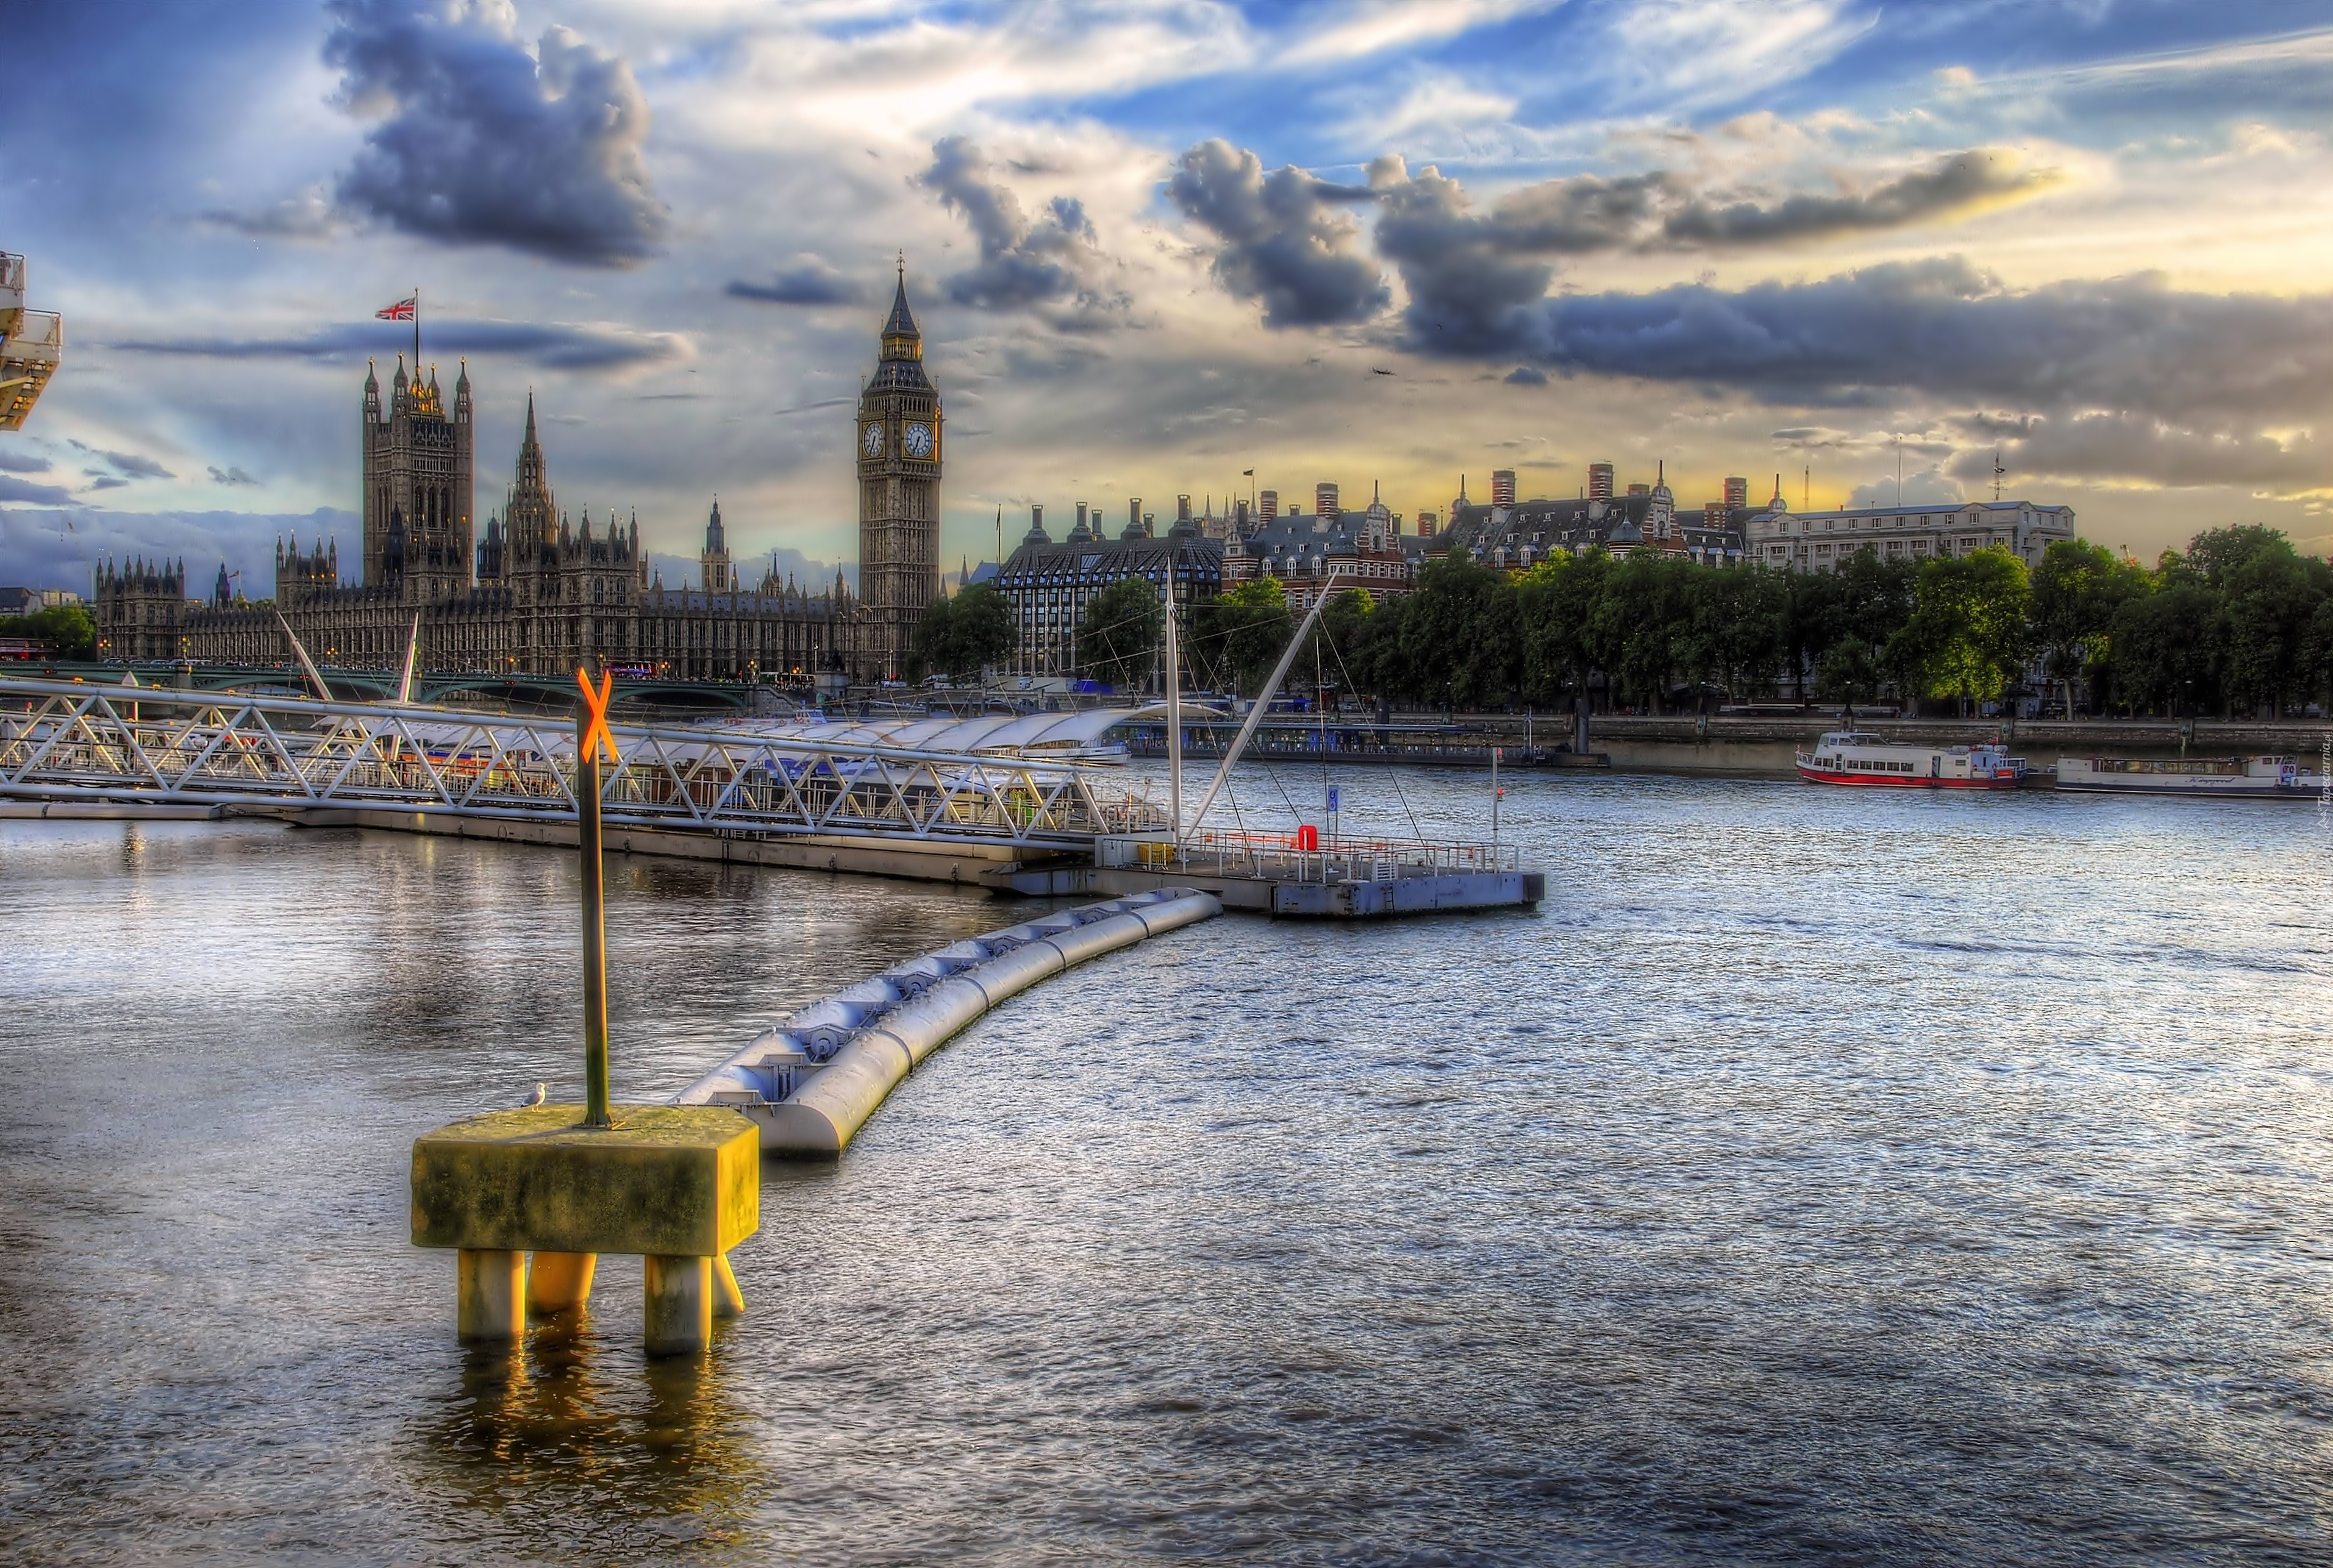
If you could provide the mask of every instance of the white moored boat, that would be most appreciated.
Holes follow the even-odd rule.
[[[2024,759],[2007,756],[1995,745],[1935,747],[1895,742],[1876,732],[1834,731],[1822,734],[1813,751],[1795,754],[1800,779],[1826,784],[1906,788],[2014,789],[2027,770]]]
[[[2317,798],[2327,780],[2289,755],[2185,759],[2062,758],[2058,766],[2056,789],[2074,791],[2273,798]]]

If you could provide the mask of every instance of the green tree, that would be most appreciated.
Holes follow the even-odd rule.
[[[1805,674],[1848,632],[1847,580],[1837,573],[1796,571],[1788,573],[1788,596],[1785,657],[1795,696],[1805,699]]]
[[[909,666],[914,676],[939,671],[958,681],[975,678],[986,668],[1004,660],[1013,651],[1017,639],[1012,611],[1002,592],[984,582],[965,588],[953,597],[936,599],[926,607],[910,646]]]
[[[1614,559],[1599,546],[1576,553],[1560,550],[1531,567],[1515,584],[1522,652],[1522,691],[1535,701],[1554,701],[1567,694],[1585,693],[1597,663],[1592,648],[1591,626]]]
[[[1608,576],[1589,630],[1600,664],[1618,695],[1629,701],[1644,701],[1660,710],[1685,655],[1695,585],[1693,575],[1705,570],[1679,557],[1641,550],[1621,559]]]
[[[1921,695],[1981,700],[1997,698],[2021,672],[2028,640],[2027,621],[2031,598],[2030,574],[2021,559],[2005,549],[1989,546],[1962,557],[1933,559],[1918,569],[1914,613],[1890,645],[1888,663],[1905,673]]]
[[[0,617],[0,636],[25,638],[43,644],[53,658],[84,662],[95,657],[95,628],[88,607],[78,603],[46,607],[27,616]]]
[[[1736,568],[1701,570],[1691,581],[1687,663],[1697,677],[1721,687],[1730,697],[1753,696],[1771,685],[1772,675],[1787,659],[1790,630],[1790,588],[1782,574],[1754,561]]]
[[[2227,701],[2242,710],[2262,708],[2280,715],[2290,697],[2306,686],[2305,657],[2314,616],[2327,598],[2333,572],[2323,560],[2300,558],[2280,533],[2271,546],[2260,549],[2226,569],[2220,582],[2225,644],[2223,665]]]
[[[2111,679],[2117,700],[2134,710],[2143,705],[2170,712],[2183,706],[2218,706],[2221,690],[2219,655],[2223,641],[2221,598],[2202,582],[2199,574],[2190,574],[2153,594],[2129,599],[2117,611],[2109,629]]]
[[[2104,547],[2078,540],[2054,541],[2048,546],[2032,584],[2032,632],[2050,678],[2060,684],[2066,717],[2072,718],[2072,682],[2102,658],[2107,649],[2111,622],[2124,598],[2128,569]]]
[[[1076,664],[1091,678],[1121,689],[1138,689],[1156,667],[1163,633],[1163,608],[1157,586],[1142,578],[1127,578],[1115,582],[1090,598],[1076,634]]]
[[[1283,587],[1276,578],[1262,577],[1239,584],[1201,607],[1188,661],[1208,685],[1256,695],[1291,635],[1292,620]]]
[[[1455,552],[1447,558],[1428,561],[1421,569],[1402,618],[1400,658],[1411,694],[1457,708],[1478,708],[1505,703],[1522,684],[1522,645],[1515,586],[1505,574]]]

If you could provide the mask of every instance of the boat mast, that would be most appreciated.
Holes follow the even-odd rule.
[[[1192,817],[1190,831],[1195,833],[1234,764],[1251,739],[1310,631],[1336,588],[1336,578],[1332,575],[1325,583],[1319,597],[1298,627],[1222,762]]]
[[[1171,576],[1164,590],[1165,612],[1165,654],[1166,664],[1166,746],[1169,767],[1170,806],[1175,843],[1179,850],[1182,836],[1181,774],[1182,770],[1179,686],[1179,659],[1176,601]]]

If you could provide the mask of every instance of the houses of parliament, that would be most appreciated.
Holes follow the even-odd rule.
[[[599,661],[677,679],[811,678],[823,672],[867,682],[896,677],[922,610],[939,591],[938,540],[942,423],[938,395],[923,370],[921,337],[907,301],[903,272],[880,337],[878,367],[860,397],[853,445],[858,471],[860,594],[840,580],[816,588],[766,574],[750,588],[737,578],[717,500],[706,525],[696,588],[668,588],[649,569],[636,521],[557,509],[530,397],[514,482],[479,539],[473,522],[473,393],[465,366],[447,400],[435,376],[408,375],[401,357],[386,393],[369,367],[361,406],[362,559],[356,585],[343,584],[336,541],[278,542],[274,602],[254,604],[233,593],[224,564],[209,598],[189,600],[184,561],[101,566],[93,601],[101,659],[288,663],[287,625],[319,663],[383,669],[399,665],[418,619],[420,667],[430,671],[560,674]]]

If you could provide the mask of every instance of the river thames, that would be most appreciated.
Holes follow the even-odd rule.
[[[838,1165],[765,1168],[762,1231],[734,1257],[749,1306],[702,1366],[642,1361],[638,1260],[609,1259],[581,1334],[537,1333],[514,1357],[465,1353],[453,1340],[453,1259],[407,1241],[408,1143],[437,1123],[580,1083],[573,857],[532,848],[260,825],[0,824],[0,1555],[12,1562],[469,1561],[1544,1563],[2322,1563],[2333,1557],[2332,831],[2314,806],[1848,791],[1739,779],[1513,778],[1503,825],[1551,873],[1542,911],[1340,928],[1226,916],[1069,972],[984,1018],[904,1085]],[[609,880],[617,1095],[662,1099],[792,1006],[1033,907],[917,884],[619,859]],[[1351,822],[1479,837],[1483,779],[1414,770],[1344,778]],[[1273,803],[1320,781],[1250,770],[1242,801]]]

